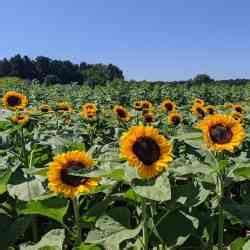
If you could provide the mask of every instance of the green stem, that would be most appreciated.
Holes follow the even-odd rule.
[[[75,224],[77,231],[77,241],[76,239],[77,245],[81,243],[82,242],[81,229],[80,217],[79,210],[79,201],[77,197],[76,197],[72,199],[73,209],[74,210]]]
[[[22,152],[21,154],[24,161],[24,167],[27,168],[31,168],[32,166],[33,151],[31,152],[31,156],[30,163],[28,159],[28,154],[25,147],[25,140],[24,133],[24,129],[22,126],[21,131],[21,136]],[[31,225],[33,240],[35,242],[39,241],[38,240],[38,231],[36,222],[36,218],[37,217],[33,216]],[[29,199],[30,200],[32,199],[30,187],[30,184],[28,180],[27,184]]]
[[[223,206],[222,201],[224,193],[223,177],[220,174],[218,177],[218,182],[219,194],[218,199],[219,207],[218,230],[218,248],[219,250],[223,250],[223,245],[224,227],[224,219]]]
[[[149,248],[148,244],[149,242],[149,237],[147,223],[148,223],[147,212],[147,207],[146,202],[143,198],[142,206],[142,210],[143,224],[143,240],[144,250],[148,250]]]

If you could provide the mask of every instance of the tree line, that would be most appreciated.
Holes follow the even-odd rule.
[[[85,62],[81,62],[80,64],[75,64],[68,60],[62,60],[52,59],[48,57],[43,56],[39,56],[34,59],[32,59],[27,56],[22,56],[18,54],[8,59],[6,58],[0,60],[0,77],[13,76],[19,77],[23,79],[30,79],[28,80],[36,79],[42,82],[53,84],[57,83],[61,84],[65,84],[75,82],[79,84],[85,82],[90,84],[94,84],[103,83],[117,79],[123,80],[124,78],[122,70],[118,67],[112,64],[104,65],[106,64],[89,64]]]

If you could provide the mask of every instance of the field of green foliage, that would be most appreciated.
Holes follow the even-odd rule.
[[[213,250],[217,249],[250,250],[250,84],[166,84],[133,83],[119,80],[100,85],[41,85],[34,83],[0,83],[0,249],[43,250],[99,250],[103,249],[112,250],[126,249],[131,250],[180,250],[185,249],[196,250]]]

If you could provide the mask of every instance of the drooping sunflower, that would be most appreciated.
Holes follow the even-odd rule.
[[[72,198],[76,196],[81,193],[87,193],[94,189],[98,184],[98,179],[94,178],[84,177],[71,175],[72,171],[76,172],[83,169],[87,169],[92,167],[94,162],[90,156],[86,152],[76,151],[70,151],[56,156],[53,160],[49,165],[48,172],[48,185],[51,191],[57,193],[61,193],[68,198]]]
[[[24,95],[18,92],[14,91],[8,91],[3,97],[2,99],[3,107],[7,109],[10,109],[15,110],[20,109],[20,110],[25,108],[28,104],[28,98]]]
[[[59,112],[72,112],[73,110],[70,104],[66,102],[60,102],[57,104],[56,111]]]
[[[23,125],[23,126],[27,124],[29,122],[30,118],[30,116],[26,113],[18,113],[20,114],[16,114],[11,117],[11,121],[15,124],[19,125]]]
[[[158,175],[169,166],[169,164],[172,160],[172,147],[169,141],[164,136],[159,133],[158,129],[148,126],[138,125],[140,126],[135,126],[129,129],[125,134],[124,132],[120,139],[120,153],[121,157],[127,159],[128,163],[133,167],[137,169],[139,175],[143,178],[150,178],[154,177]]]
[[[175,111],[176,107],[176,104],[169,99],[164,100],[161,104],[161,107],[164,111],[169,112]]]
[[[182,117],[180,113],[178,112],[171,112],[168,116],[168,123],[173,126],[177,126],[181,123],[182,119]]]
[[[146,100],[142,100],[144,101],[141,101],[142,105],[142,109],[144,110],[148,110],[152,108],[153,106],[153,105],[150,101]]]
[[[143,115],[144,121],[146,123],[150,123],[154,122],[154,114],[152,112],[148,112]]]
[[[199,104],[194,104],[191,109],[193,115],[194,115],[200,119],[203,119],[206,115],[206,114],[207,111],[205,107]]]
[[[208,105],[204,108],[206,108],[207,115],[208,114],[212,115],[216,113],[216,108],[212,105]]]
[[[243,107],[239,104],[234,104],[233,107],[234,111],[238,113],[243,114],[244,112],[244,111]]]
[[[233,152],[235,148],[239,146],[243,141],[245,136],[245,132],[243,128],[239,122],[235,120],[232,116],[228,116],[220,114],[216,114],[214,115],[210,115],[205,118],[201,121],[199,123],[197,127],[201,129],[203,133],[204,140],[208,148],[214,151],[228,151]]]
[[[97,110],[96,104],[94,103],[86,103],[82,106],[82,110],[85,112],[96,112]]]
[[[199,105],[204,106],[205,104],[204,100],[200,99],[201,98],[196,98],[194,102],[194,104],[198,104]]]
[[[39,110],[44,113],[47,113],[52,112],[52,108],[47,104],[43,104],[39,106]]]
[[[119,119],[125,122],[129,121],[131,118],[130,114],[128,112],[124,107],[120,105],[116,105],[113,109],[113,111]]]
[[[143,109],[143,105],[142,101],[135,101],[133,104],[133,108],[138,111],[141,111]]]

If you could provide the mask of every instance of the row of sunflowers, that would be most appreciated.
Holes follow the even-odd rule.
[[[222,105],[209,105],[203,99],[195,98],[186,105],[178,105],[169,97],[164,98],[158,105],[148,100],[134,100],[131,104],[115,103],[103,106],[97,101],[83,102],[76,107],[67,101],[52,102],[47,91],[47,101],[39,101],[40,86],[33,86],[29,95],[19,90],[7,90],[3,92],[0,122],[0,197],[1,201],[0,212],[1,230],[0,241],[3,249],[19,248],[24,249],[72,249],[76,250],[93,249],[221,249],[247,249],[250,244],[248,229],[250,225],[248,213],[250,206],[250,186],[249,182],[250,172],[247,107],[234,103],[226,103]],[[6,229],[6,223],[10,226]]]

